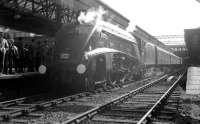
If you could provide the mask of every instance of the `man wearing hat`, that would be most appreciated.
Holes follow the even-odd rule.
[[[5,56],[6,52],[8,49],[8,44],[7,40],[3,38],[4,32],[2,28],[0,28],[0,74],[2,74],[4,69]]]

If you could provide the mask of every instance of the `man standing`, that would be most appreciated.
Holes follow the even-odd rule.
[[[2,74],[4,69],[5,57],[6,52],[8,49],[8,44],[6,40],[6,39],[3,38],[4,31],[3,33],[3,31],[0,27],[0,74]]]

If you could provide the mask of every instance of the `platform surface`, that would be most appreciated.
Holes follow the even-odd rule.
[[[7,74],[0,74],[0,79],[12,79],[21,78],[29,76],[38,75],[42,75],[38,72],[24,72],[26,73],[21,73]]]
[[[186,90],[186,94],[200,94],[200,67],[189,67],[187,73],[187,77]]]

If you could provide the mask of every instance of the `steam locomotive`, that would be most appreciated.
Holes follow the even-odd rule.
[[[123,84],[125,82],[132,79],[141,77],[144,69],[144,61],[141,61],[142,55],[139,50],[137,41],[135,37],[131,34],[124,30],[118,27],[106,22],[99,20],[89,24],[69,25],[65,25],[58,31],[56,35],[55,54],[54,61],[48,68],[47,73],[49,76],[50,80],[54,86],[52,87],[59,87],[66,88],[71,91],[73,90],[77,90],[81,91],[86,90],[93,90],[99,86],[111,85],[110,86]],[[151,59],[155,56],[147,56],[145,57],[151,57]],[[169,54],[175,56],[172,52]],[[149,55],[154,55],[150,53],[149,53]],[[176,59],[181,59],[177,57]],[[150,49],[150,47],[147,48]]]

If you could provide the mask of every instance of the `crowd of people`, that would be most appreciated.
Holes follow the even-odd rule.
[[[53,46],[52,44],[50,45],[47,40],[42,41],[38,41],[32,37],[31,42],[27,43],[22,41],[25,40],[21,37],[13,39],[9,33],[5,33],[2,31],[0,31],[0,75],[5,74],[21,73],[26,72],[33,72],[38,71],[39,66],[41,65],[45,65],[52,61],[53,57]]]

